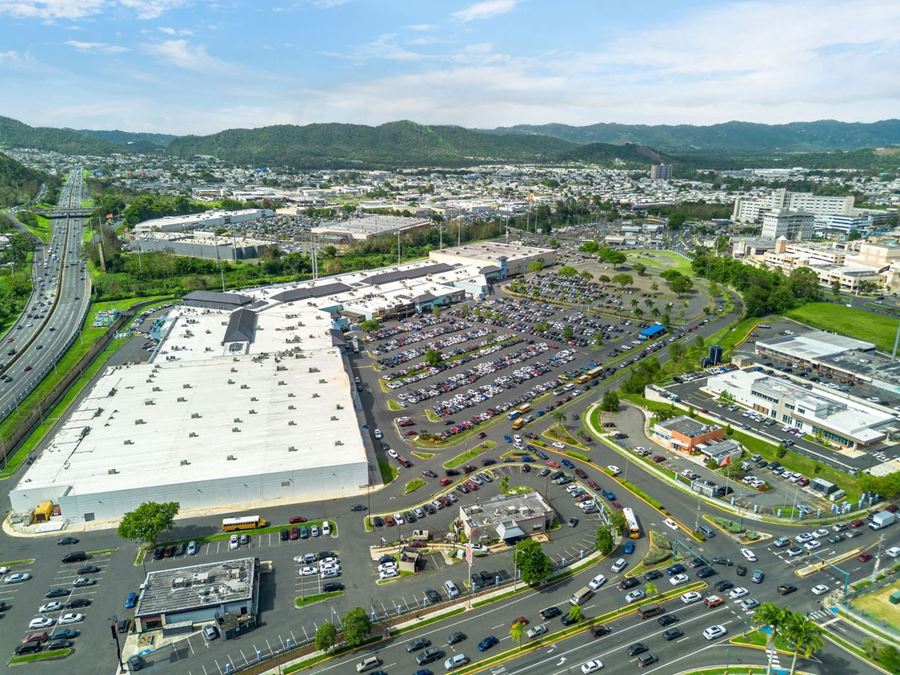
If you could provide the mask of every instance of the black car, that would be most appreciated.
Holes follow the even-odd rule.
[[[593,637],[596,638],[602,637],[611,633],[611,628],[605,625],[601,625],[594,627],[591,631]]]
[[[67,537],[63,537],[57,540],[57,545],[73,545],[78,543],[79,541],[77,538],[68,536]]]
[[[366,506],[362,504],[355,504],[353,505],[352,505],[350,510],[354,512],[366,511]]]
[[[720,592],[728,591],[734,587],[734,585],[731,581],[723,579],[715,584],[715,589]]]
[[[152,556],[154,560],[161,560],[164,555],[165,547],[160,546],[154,549]]]
[[[66,588],[55,588],[49,590],[45,595],[46,598],[51,598],[64,597],[70,595],[70,590]]]
[[[626,577],[620,582],[619,587],[620,590],[627,590],[635,587],[641,584],[640,580],[634,577]]]
[[[418,665],[425,665],[441,658],[444,656],[444,651],[437,647],[432,647],[430,646],[426,648],[416,656],[416,661]]]
[[[130,628],[131,624],[131,618],[126,618],[118,621],[117,626],[117,630],[119,634],[123,634],[128,632]]]
[[[666,568],[666,573],[670,576],[677,574],[683,573],[687,570],[684,565],[680,563],[676,563],[676,564]]]
[[[737,565],[736,570],[736,574],[739,576],[745,576],[747,573],[747,569],[745,566],[741,565]]]
[[[661,616],[657,618],[658,623],[662,626],[668,626],[679,621],[677,614],[668,613]]]
[[[323,592],[327,593],[339,591],[344,589],[344,585],[339,582],[326,582],[322,587]]]
[[[648,581],[653,581],[662,577],[662,573],[657,570],[651,570],[643,575],[644,580],[650,582]]]
[[[733,561],[726,557],[721,556],[717,556],[712,559],[712,563],[725,566],[733,566]]]
[[[74,641],[67,639],[53,639],[47,642],[47,650],[53,650],[70,648],[74,645]]]
[[[372,522],[375,527],[381,527],[384,525],[384,521],[382,517],[378,516],[374,516],[372,519]]]
[[[702,558],[696,557],[688,562],[688,566],[692,568],[697,568],[706,565],[706,561]]]
[[[457,631],[450,634],[447,639],[447,645],[454,645],[467,639],[466,635],[459,631]]]
[[[444,474],[448,477],[452,477],[459,476],[460,474],[459,470],[453,469],[447,469]]]
[[[317,561],[321,561],[328,558],[337,557],[335,553],[328,550],[324,550],[317,553],[316,556]]]
[[[712,567],[708,566],[704,566],[697,571],[697,577],[701,579],[710,577],[715,575],[716,571]]]
[[[658,661],[658,657],[652,654],[648,653],[643,655],[638,658],[637,663],[639,667],[645,667],[653,664]]]
[[[573,625],[579,621],[579,619],[571,614],[565,613],[561,618],[562,625],[567,626]]]
[[[545,620],[561,615],[561,610],[557,606],[553,606],[541,610],[539,613],[542,619]]]
[[[797,587],[791,584],[783,584],[778,587],[778,593],[782,595],[786,595],[792,593],[797,590]]]
[[[497,463],[495,459],[491,459],[489,458],[487,459],[482,460],[481,464],[484,468],[485,467],[493,465]]]
[[[74,598],[65,604],[66,609],[83,608],[91,605],[91,600],[86,598]]]
[[[681,637],[684,635],[683,631],[679,628],[676,627],[665,630],[662,635],[665,640],[668,641]]]
[[[441,598],[437,591],[429,588],[425,590],[425,595],[427,600],[429,604],[435,604],[441,602]]]
[[[74,629],[66,628],[58,628],[49,637],[50,640],[70,639],[76,638],[79,634],[79,631]]]
[[[627,650],[629,657],[633,657],[648,651],[648,647],[642,643],[638,642],[640,643],[635,643],[629,646]]]
[[[81,567],[77,570],[77,574],[81,575],[88,574],[97,573],[101,571],[101,568],[95,565],[87,565]]]
[[[419,637],[414,639],[407,643],[406,648],[407,652],[411,653],[418,650],[422,649],[431,645],[431,641],[428,639],[423,637]]]
[[[284,529],[280,531],[279,536],[281,541],[288,541],[290,537],[290,531],[286,529]]]

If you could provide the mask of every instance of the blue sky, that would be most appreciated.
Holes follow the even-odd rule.
[[[580,125],[598,122],[707,124],[735,119],[772,123],[829,118],[850,121],[870,121],[900,116],[900,6],[896,0],[615,1],[611,0],[0,0],[0,113],[36,125],[204,134],[227,128],[330,121],[375,124],[400,119],[483,128],[524,123],[560,122]]]

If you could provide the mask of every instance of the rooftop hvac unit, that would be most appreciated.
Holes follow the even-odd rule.
[[[241,431],[240,428],[236,427],[233,427],[232,430],[233,434],[235,432],[239,432]]]
[[[183,466],[187,466],[191,464],[190,460],[184,459],[180,461],[180,465]]]
[[[343,410],[343,407],[340,403],[336,404],[336,409],[339,410]]]
[[[296,395],[292,392],[289,392],[288,395],[289,398],[294,398],[295,396]]]
[[[193,386],[189,383],[186,383],[182,385],[183,387],[183,389],[191,389],[192,387]]]
[[[233,367],[231,367],[230,372],[235,373],[237,372],[237,369]]]
[[[177,402],[185,402],[188,400],[184,397],[178,397],[177,400]]]
[[[291,403],[288,407],[289,410],[294,410],[296,409],[294,405],[292,404]]]
[[[234,418],[233,417],[233,422],[236,423],[242,423],[242,419],[238,417]]]
[[[198,437],[198,434],[195,432],[190,432],[189,434],[189,438],[194,438]]]
[[[252,402],[258,402],[258,397],[254,396],[249,400]]]
[[[201,418],[201,415],[198,413],[192,413],[191,416],[192,419],[197,419]]]
[[[336,416],[331,416],[331,421],[337,421],[340,419]]]
[[[249,389],[249,385],[245,384],[242,384],[240,388],[243,390],[245,390]]]
[[[289,446],[288,451],[289,452],[297,452],[297,448],[294,446]]]
[[[249,414],[253,414],[253,415],[257,414],[257,411],[253,409],[250,409],[249,412]]]
[[[309,367],[308,373],[313,373],[320,372],[320,369],[316,367]]]
[[[286,382],[282,380],[279,380],[278,383],[279,386],[286,386]]]
[[[318,393],[314,391],[311,397],[312,398],[318,398],[320,397]]]
[[[145,424],[145,421],[142,419],[136,419],[135,421],[135,425],[140,425]]]
[[[234,380],[230,379],[228,379],[228,384],[234,384],[235,382]]]
[[[236,456],[232,455],[228,455],[227,458],[228,461],[236,461]]]
[[[134,445],[134,442],[130,439],[125,439],[123,443],[125,445]]]
[[[289,420],[288,425],[291,426],[296,426],[296,421],[294,420]]]
[[[112,468],[107,471],[108,475],[114,475],[119,473],[118,469]]]
[[[157,386],[154,386],[152,389],[153,392],[160,392],[161,390],[161,388]]]
[[[343,446],[343,442],[340,440],[336,440],[334,444],[336,446]]]
[[[325,378],[320,378],[318,383],[321,384],[325,384],[327,382]]]

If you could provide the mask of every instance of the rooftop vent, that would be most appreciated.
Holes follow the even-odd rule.
[[[185,402],[188,400],[184,397],[178,397],[177,400],[177,402]]]
[[[119,473],[118,469],[112,468],[107,471],[108,475],[114,475]]]
[[[195,432],[190,432],[189,434],[189,438],[194,438],[198,437],[198,434]]]
[[[227,458],[228,461],[236,461],[236,456],[232,455],[228,455]]]
[[[180,462],[181,467],[182,466],[186,466],[191,464],[191,462],[190,461],[186,459],[182,459]]]
[[[139,418],[135,420],[135,425],[140,425],[145,424],[145,422],[144,420]]]
[[[129,439],[125,439],[123,443],[125,445],[134,445],[134,443],[133,441]]]
[[[192,419],[197,419],[201,418],[201,415],[198,413],[192,413],[191,416]]]

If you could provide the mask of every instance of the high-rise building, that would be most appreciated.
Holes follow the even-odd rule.
[[[657,180],[667,180],[672,178],[672,164],[652,164],[650,170],[650,178]]]
[[[806,212],[815,216],[842,215],[855,215],[854,196],[835,196],[817,195],[809,193],[790,192],[783,188],[772,191],[769,195],[761,197],[739,197],[735,200],[732,218],[734,222],[758,222],[766,212],[782,210]]]
[[[814,233],[814,217],[811,213],[789,211],[785,209],[765,212],[762,217],[762,239],[776,239],[783,237],[789,240],[803,240],[811,238]]]

